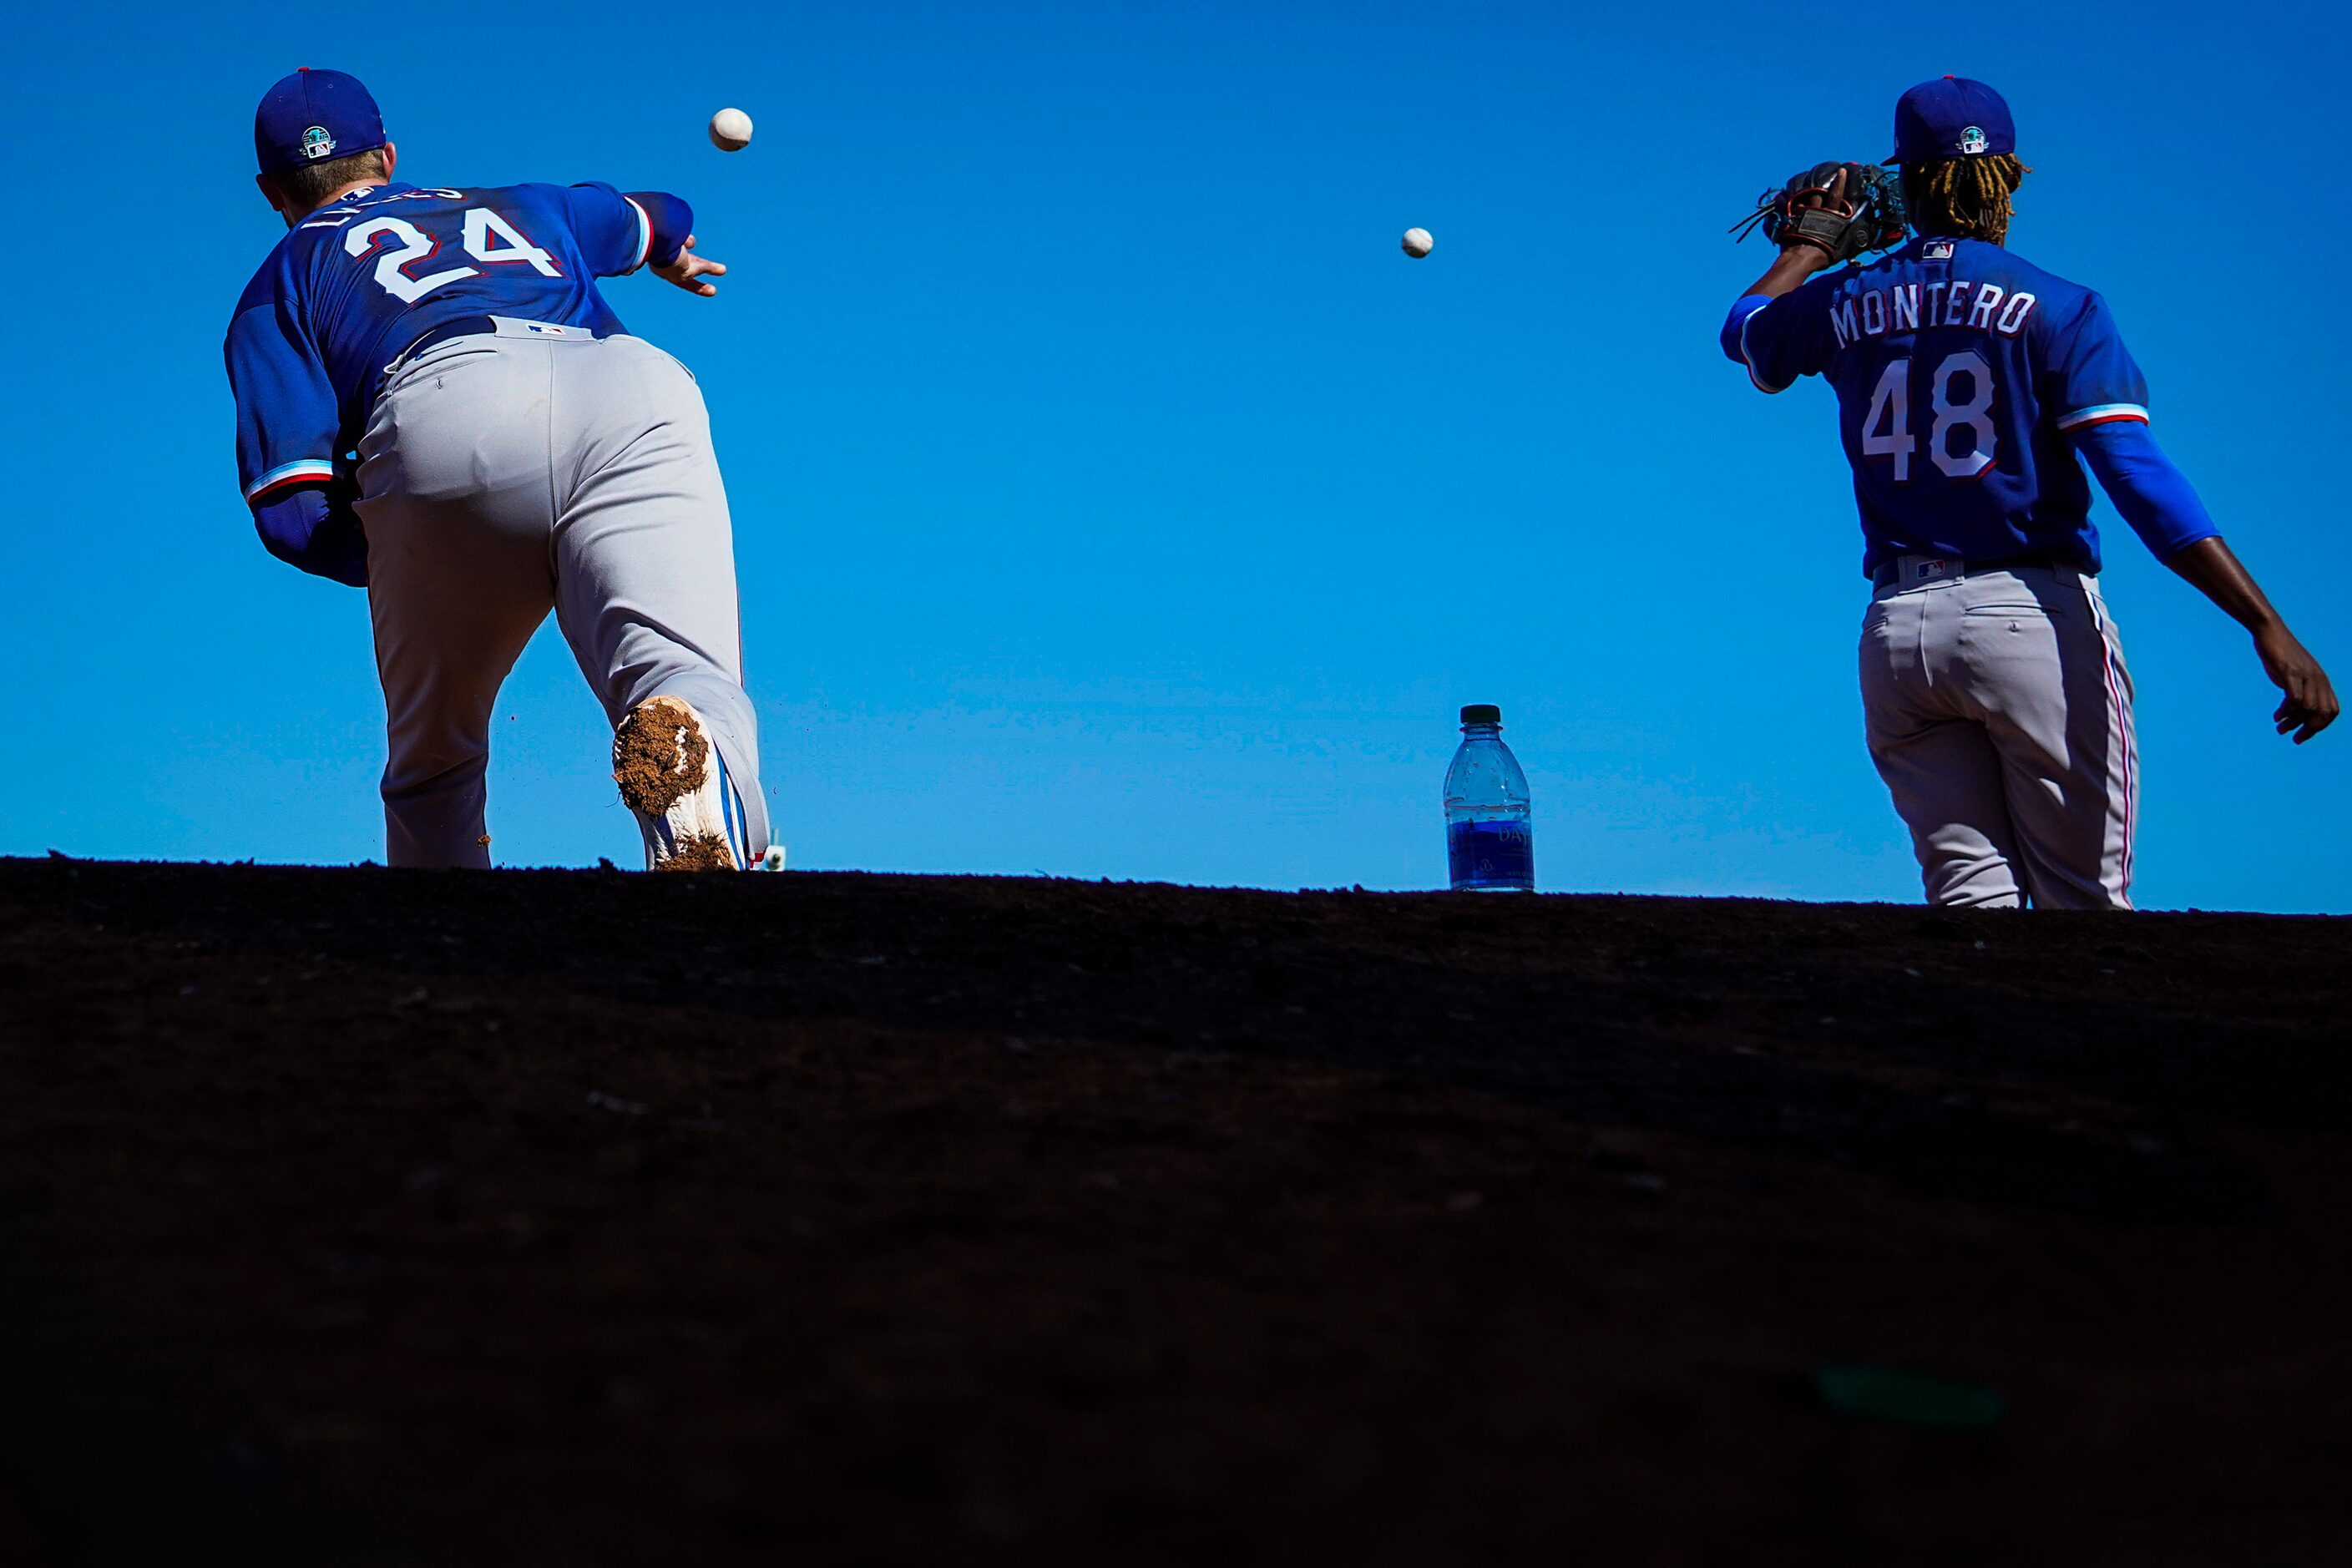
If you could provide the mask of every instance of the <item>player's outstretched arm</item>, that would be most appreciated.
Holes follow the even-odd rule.
[[[726,274],[726,266],[692,256],[694,216],[690,204],[670,193],[656,191],[621,192],[608,184],[589,182],[562,187],[541,187],[567,205],[575,234],[597,277],[614,277],[632,273],[643,267],[686,290],[709,298],[718,290],[707,279]]]
[[[2294,635],[2248,571],[2221,539],[2214,535],[2191,543],[2168,558],[2168,565],[2251,632],[2266,674],[2285,696],[2273,716],[2278,732],[2302,744],[2332,723],[2340,713],[2340,704],[2324,668]]]
[[[2187,479],[2160,450],[2147,431],[2142,388],[2116,405],[2114,417],[2086,421],[2071,432],[2074,444],[2118,510],[2155,554],[2252,633],[2265,672],[2285,696],[2273,716],[2278,731],[2302,743],[2334,721],[2340,708],[2324,669],[2291,632],[2252,576],[2219,535],[2219,531]]]
[[[652,268],[658,276],[688,291],[703,297],[715,296],[718,289],[706,279],[725,275],[728,269],[724,264],[704,258],[694,254],[696,237],[690,234],[682,241],[673,262]]]

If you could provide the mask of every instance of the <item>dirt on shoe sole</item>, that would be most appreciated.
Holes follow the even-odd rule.
[[[730,871],[740,868],[723,836],[709,834],[696,834],[681,838],[674,853],[661,860],[655,868],[662,872]]]
[[[658,697],[636,707],[623,721],[614,737],[614,778],[625,803],[634,811],[647,816],[658,816],[705,784],[709,743],[692,710],[676,700]]]

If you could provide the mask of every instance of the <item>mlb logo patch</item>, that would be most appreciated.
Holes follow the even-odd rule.
[[[1959,139],[1958,151],[1965,155],[1983,154],[1989,149],[1989,142],[1981,127],[1970,125],[1964,129]]]
[[[300,139],[299,150],[303,157],[313,162],[331,156],[337,143],[324,126],[313,125],[305,130]]]
[[[1923,248],[1921,255],[1924,260],[1948,260],[1954,255],[1954,242],[1948,239],[1938,239],[1927,243]]]

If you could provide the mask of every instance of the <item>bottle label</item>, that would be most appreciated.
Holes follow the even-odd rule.
[[[1450,879],[1454,889],[1506,889],[1533,890],[1532,825],[1523,821],[1472,821],[1447,825]]]

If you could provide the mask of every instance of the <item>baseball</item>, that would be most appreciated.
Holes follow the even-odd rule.
[[[726,152],[740,151],[752,139],[753,128],[751,119],[740,110],[730,107],[722,109],[712,116],[709,128],[709,135],[714,145]]]
[[[1402,240],[1402,247],[1408,256],[1417,258],[1427,257],[1433,247],[1433,238],[1426,229],[1416,226],[1404,231]]]

